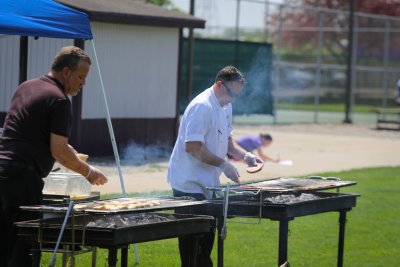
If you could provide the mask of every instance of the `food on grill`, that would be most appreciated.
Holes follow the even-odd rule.
[[[70,199],[75,201],[76,200],[82,200],[80,199],[88,198],[88,196],[86,195],[70,195]]]
[[[94,220],[91,220],[87,225],[87,227],[110,228],[115,228],[132,226],[137,225],[153,223],[157,223],[169,221],[176,219],[173,215],[164,215],[145,213],[139,213],[141,214],[136,214],[116,215],[111,217],[109,216],[104,216]]]
[[[157,200],[139,199],[119,199],[117,200],[111,200],[99,201],[90,203],[78,204],[73,207],[76,209],[81,209],[102,210],[120,210],[133,209],[146,208],[156,206],[160,206],[161,202]]]
[[[268,191],[291,190],[313,190],[333,188],[340,184],[341,182],[332,181],[324,180],[306,179],[300,178],[277,178],[279,179],[274,179],[248,184],[243,184],[239,187],[249,189],[259,189]],[[342,183],[348,183],[343,181]]]
[[[251,166],[247,167],[246,171],[249,173],[254,173],[258,172],[263,168],[264,164],[265,163],[261,163],[257,162],[257,165],[253,166]]]
[[[299,195],[289,194],[280,194],[275,196],[267,197],[264,200],[265,202],[287,204],[300,202],[305,201],[316,200],[322,198],[314,194],[307,193],[303,193]]]
[[[84,209],[89,207],[91,205],[85,204],[78,204],[74,205],[74,208],[77,209]]]

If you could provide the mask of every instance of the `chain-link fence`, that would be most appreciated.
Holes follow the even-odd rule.
[[[344,112],[345,108],[347,69],[351,65],[350,97],[352,112],[373,112],[374,108],[395,106],[396,83],[400,75],[399,71],[400,61],[400,19],[395,17],[360,13],[354,13],[352,42],[349,42],[349,31],[350,11],[346,11],[286,4],[281,2],[254,0],[221,0],[216,2],[204,0],[197,2],[195,15],[205,18],[207,22],[205,30],[196,30],[195,34],[202,37],[228,39],[232,40],[270,42],[273,47],[273,72],[272,76],[274,103],[275,109],[297,109],[310,110],[309,122],[325,122],[324,111],[333,110]],[[249,25],[248,13],[259,20],[253,25]],[[227,23],[222,23],[223,16],[228,13],[232,19]],[[350,50],[353,54],[352,61],[347,61]],[[279,123],[279,111],[275,120]],[[342,121],[343,117],[338,116],[338,122]]]

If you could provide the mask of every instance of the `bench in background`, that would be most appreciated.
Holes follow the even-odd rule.
[[[387,129],[400,130],[400,108],[378,108],[377,110],[376,108],[377,120],[377,126],[376,124],[377,129]]]

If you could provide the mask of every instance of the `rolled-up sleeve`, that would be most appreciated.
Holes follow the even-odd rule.
[[[185,142],[199,141],[203,143],[205,142],[205,136],[209,129],[210,117],[212,113],[209,106],[202,104],[199,104],[192,106],[187,115],[186,133],[185,138]]]

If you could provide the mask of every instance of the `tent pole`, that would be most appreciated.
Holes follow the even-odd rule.
[[[96,51],[93,38],[91,39],[95,60],[97,67],[99,75],[104,101],[106,110],[106,119],[113,149],[114,154],[118,169],[119,178],[123,196],[126,196],[126,193],[123,178],[122,173],[119,156],[117,147],[114,134],[111,120],[105,92],[103,81],[100,69]]]

